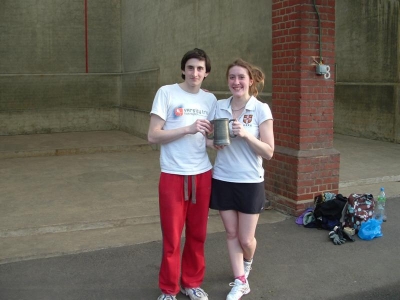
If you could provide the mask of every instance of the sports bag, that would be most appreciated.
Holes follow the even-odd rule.
[[[374,211],[375,202],[372,194],[352,194],[348,197],[348,201],[346,209],[344,212],[344,223],[346,227],[354,228],[357,233],[361,226],[361,224],[372,218]]]
[[[340,226],[340,220],[342,216],[344,208],[347,202],[347,198],[342,196],[341,194],[337,194],[326,192],[315,197],[314,200],[315,205],[314,212],[316,226],[315,227],[328,230],[332,230],[336,226]]]

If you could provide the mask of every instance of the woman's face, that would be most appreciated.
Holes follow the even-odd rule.
[[[248,98],[249,94],[249,87],[253,84],[253,80],[250,79],[247,69],[244,68],[239,66],[234,66],[229,70],[228,75],[228,85],[231,92],[234,97],[241,98],[243,97]]]

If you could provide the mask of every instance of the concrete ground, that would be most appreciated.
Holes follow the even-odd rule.
[[[157,276],[161,247],[161,235],[158,218],[157,187],[159,172],[159,153],[151,149],[144,140],[119,131],[109,131],[18,136],[0,136],[0,299],[155,299],[158,293]],[[294,218],[269,209],[261,214],[258,231],[260,268],[254,270],[255,284],[249,299],[290,299],[298,291],[297,299],[361,299],[362,295],[384,295],[386,286],[394,290],[400,276],[399,259],[393,253],[399,247],[396,233],[400,227],[395,221],[395,209],[399,212],[400,178],[400,145],[344,136],[335,135],[334,147],[341,152],[340,187],[338,191],[347,197],[351,192],[376,194],[383,185],[389,198],[387,206],[389,221],[384,224],[385,237],[368,242],[362,241],[343,246],[335,246],[327,240],[327,232],[300,228],[294,224]],[[208,259],[207,289],[212,299],[222,299],[231,274],[227,260],[222,222],[216,212],[211,211],[209,220]],[[382,252],[385,260],[372,271],[368,266],[361,267],[363,259],[353,253],[360,253],[374,262]],[[315,284],[321,279],[330,297],[323,297],[323,291],[315,292]],[[352,289],[360,298],[350,298]],[[349,270],[349,256],[355,265]],[[326,260],[331,261],[325,270],[318,265],[326,267]],[[306,291],[316,296],[305,295]],[[336,249],[347,249],[338,253]],[[137,291],[141,296],[134,296]]]
[[[396,220],[396,213],[400,211],[400,198],[395,198],[388,214],[388,220],[382,227],[383,237],[367,241],[357,239],[354,243],[350,242],[337,246],[331,243],[325,230],[309,229],[297,226],[292,218],[277,222],[259,225],[256,233],[258,245],[252,272],[249,277],[251,292],[241,300],[308,300],[312,299],[343,300],[395,300],[400,298],[400,259],[398,254],[400,243],[398,236],[400,225]],[[160,293],[157,282],[162,248],[161,241],[157,241],[74,254],[2,264],[0,266],[0,299],[9,300],[156,300]],[[223,232],[208,233],[206,245],[206,258],[207,266],[205,278],[202,286],[209,295],[209,300],[224,300],[230,289],[229,282],[233,281]],[[183,295],[179,294],[177,300],[189,299]]]

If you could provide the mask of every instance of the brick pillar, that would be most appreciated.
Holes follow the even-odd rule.
[[[265,185],[268,198],[276,209],[286,212],[292,215],[298,215],[307,207],[312,206],[314,196],[324,191],[338,192],[340,154],[333,147],[333,128],[335,32],[335,0],[316,0],[316,6],[320,17],[321,31],[319,26],[318,15],[315,9],[313,0],[272,0],[272,37],[273,43],[272,84],[272,109],[274,117],[274,130],[276,147],[274,157],[271,161],[265,162]],[[320,52],[323,64],[330,66],[330,78],[326,79],[323,75],[316,75],[316,65],[321,61]],[[321,34],[321,43],[318,41]]]

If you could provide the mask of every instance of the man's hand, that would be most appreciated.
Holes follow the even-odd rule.
[[[202,133],[205,137],[206,133],[212,132],[213,128],[211,122],[205,119],[197,119],[190,127],[190,133],[195,134],[198,132]]]

